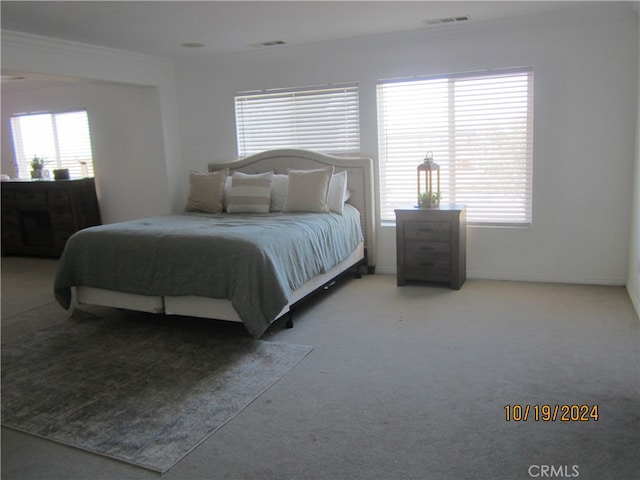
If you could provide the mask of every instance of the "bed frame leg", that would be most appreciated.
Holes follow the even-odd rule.
[[[293,328],[294,324],[293,323],[293,317],[292,310],[289,310],[289,312],[287,314],[286,328]]]

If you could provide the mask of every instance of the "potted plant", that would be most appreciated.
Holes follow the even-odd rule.
[[[43,173],[44,167],[46,163],[45,157],[39,157],[35,154],[31,161],[31,169],[32,167],[31,176],[32,179],[39,179],[43,178]]]
[[[439,206],[440,200],[440,194],[436,192],[427,191],[420,194],[419,199],[419,204],[420,208],[430,208]]]

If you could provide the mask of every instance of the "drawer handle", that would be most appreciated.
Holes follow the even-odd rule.
[[[420,265],[424,267],[431,267],[435,265],[433,262],[421,262],[421,264]]]
[[[420,246],[421,250],[428,251],[432,251],[436,249],[432,246]]]

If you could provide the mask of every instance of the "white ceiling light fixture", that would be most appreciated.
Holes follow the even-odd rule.
[[[201,48],[205,46],[205,44],[204,43],[196,42],[185,42],[187,43],[182,43],[181,46],[187,48]]]

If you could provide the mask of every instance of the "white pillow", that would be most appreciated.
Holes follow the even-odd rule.
[[[227,212],[232,213],[269,213],[271,198],[271,184],[273,172],[269,172],[258,174],[247,174],[240,172],[234,172],[231,179],[231,186],[229,192],[229,203],[227,207]]]
[[[288,189],[283,212],[304,212],[329,213],[328,196],[330,179],[333,173],[333,166],[328,168],[309,170],[296,170],[290,169],[288,172]]]
[[[329,186],[328,203],[330,211],[343,215],[344,204],[347,199],[347,171],[342,171],[332,175]]]
[[[190,187],[189,194],[185,206],[185,211],[189,212],[193,212],[197,211],[211,213],[222,213],[223,205],[224,184],[228,175],[228,168],[210,173],[202,173],[191,171],[189,179]]]
[[[272,178],[271,187],[271,201],[270,210],[273,212],[279,212],[283,210],[287,194],[288,188],[288,175],[278,174],[274,174]]]

